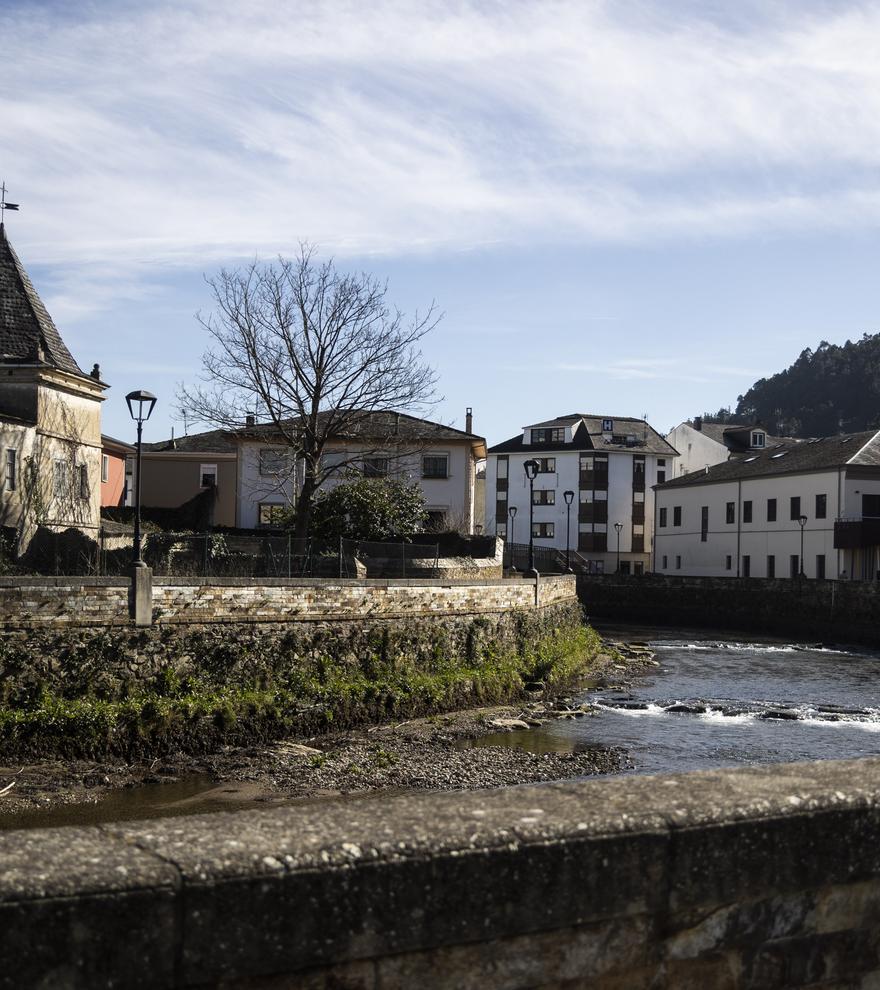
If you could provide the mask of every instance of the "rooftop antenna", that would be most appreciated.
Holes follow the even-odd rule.
[[[187,411],[185,408],[181,410],[184,426],[184,436],[188,436],[187,415]]]
[[[6,195],[7,189],[4,182],[0,186],[0,229],[2,229],[4,225],[5,210],[18,211],[19,209],[19,204],[6,201]]]

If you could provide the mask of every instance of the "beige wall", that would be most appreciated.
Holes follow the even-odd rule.
[[[205,490],[201,485],[202,466],[214,465],[217,469],[217,500],[215,506],[214,525],[236,526],[237,463],[235,454],[199,453],[168,451],[153,451],[143,453],[142,468],[141,495],[142,506],[177,508]]]

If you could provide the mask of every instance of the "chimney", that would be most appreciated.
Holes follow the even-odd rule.
[[[400,429],[400,413],[396,411],[395,416],[395,429],[394,431],[395,435],[399,435]]]
[[[472,433],[473,419],[472,411],[472,407],[467,407],[466,409],[465,432]]]
[[[694,430],[698,431],[702,430],[702,416],[694,417],[693,426]]]
[[[253,427],[255,424],[255,418],[254,414],[247,414],[245,420],[245,427]]]

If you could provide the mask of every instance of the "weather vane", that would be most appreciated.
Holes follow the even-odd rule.
[[[3,225],[5,210],[18,211],[19,209],[19,204],[6,201],[6,194],[7,190],[4,181],[0,186],[0,226]]]

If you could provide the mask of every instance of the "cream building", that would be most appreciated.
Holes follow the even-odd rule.
[[[655,571],[663,574],[689,576],[788,578],[804,573],[806,578],[875,580],[880,572],[880,432],[868,432],[803,441],[779,442],[735,459],[675,478],[655,487]]]
[[[66,346],[7,237],[4,225],[0,223],[0,452],[0,524],[14,540],[18,554],[25,551],[38,527],[59,531],[74,528],[96,540],[100,526],[102,440],[101,435],[101,404],[106,385],[101,382],[97,364],[90,375],[83,372]]]

